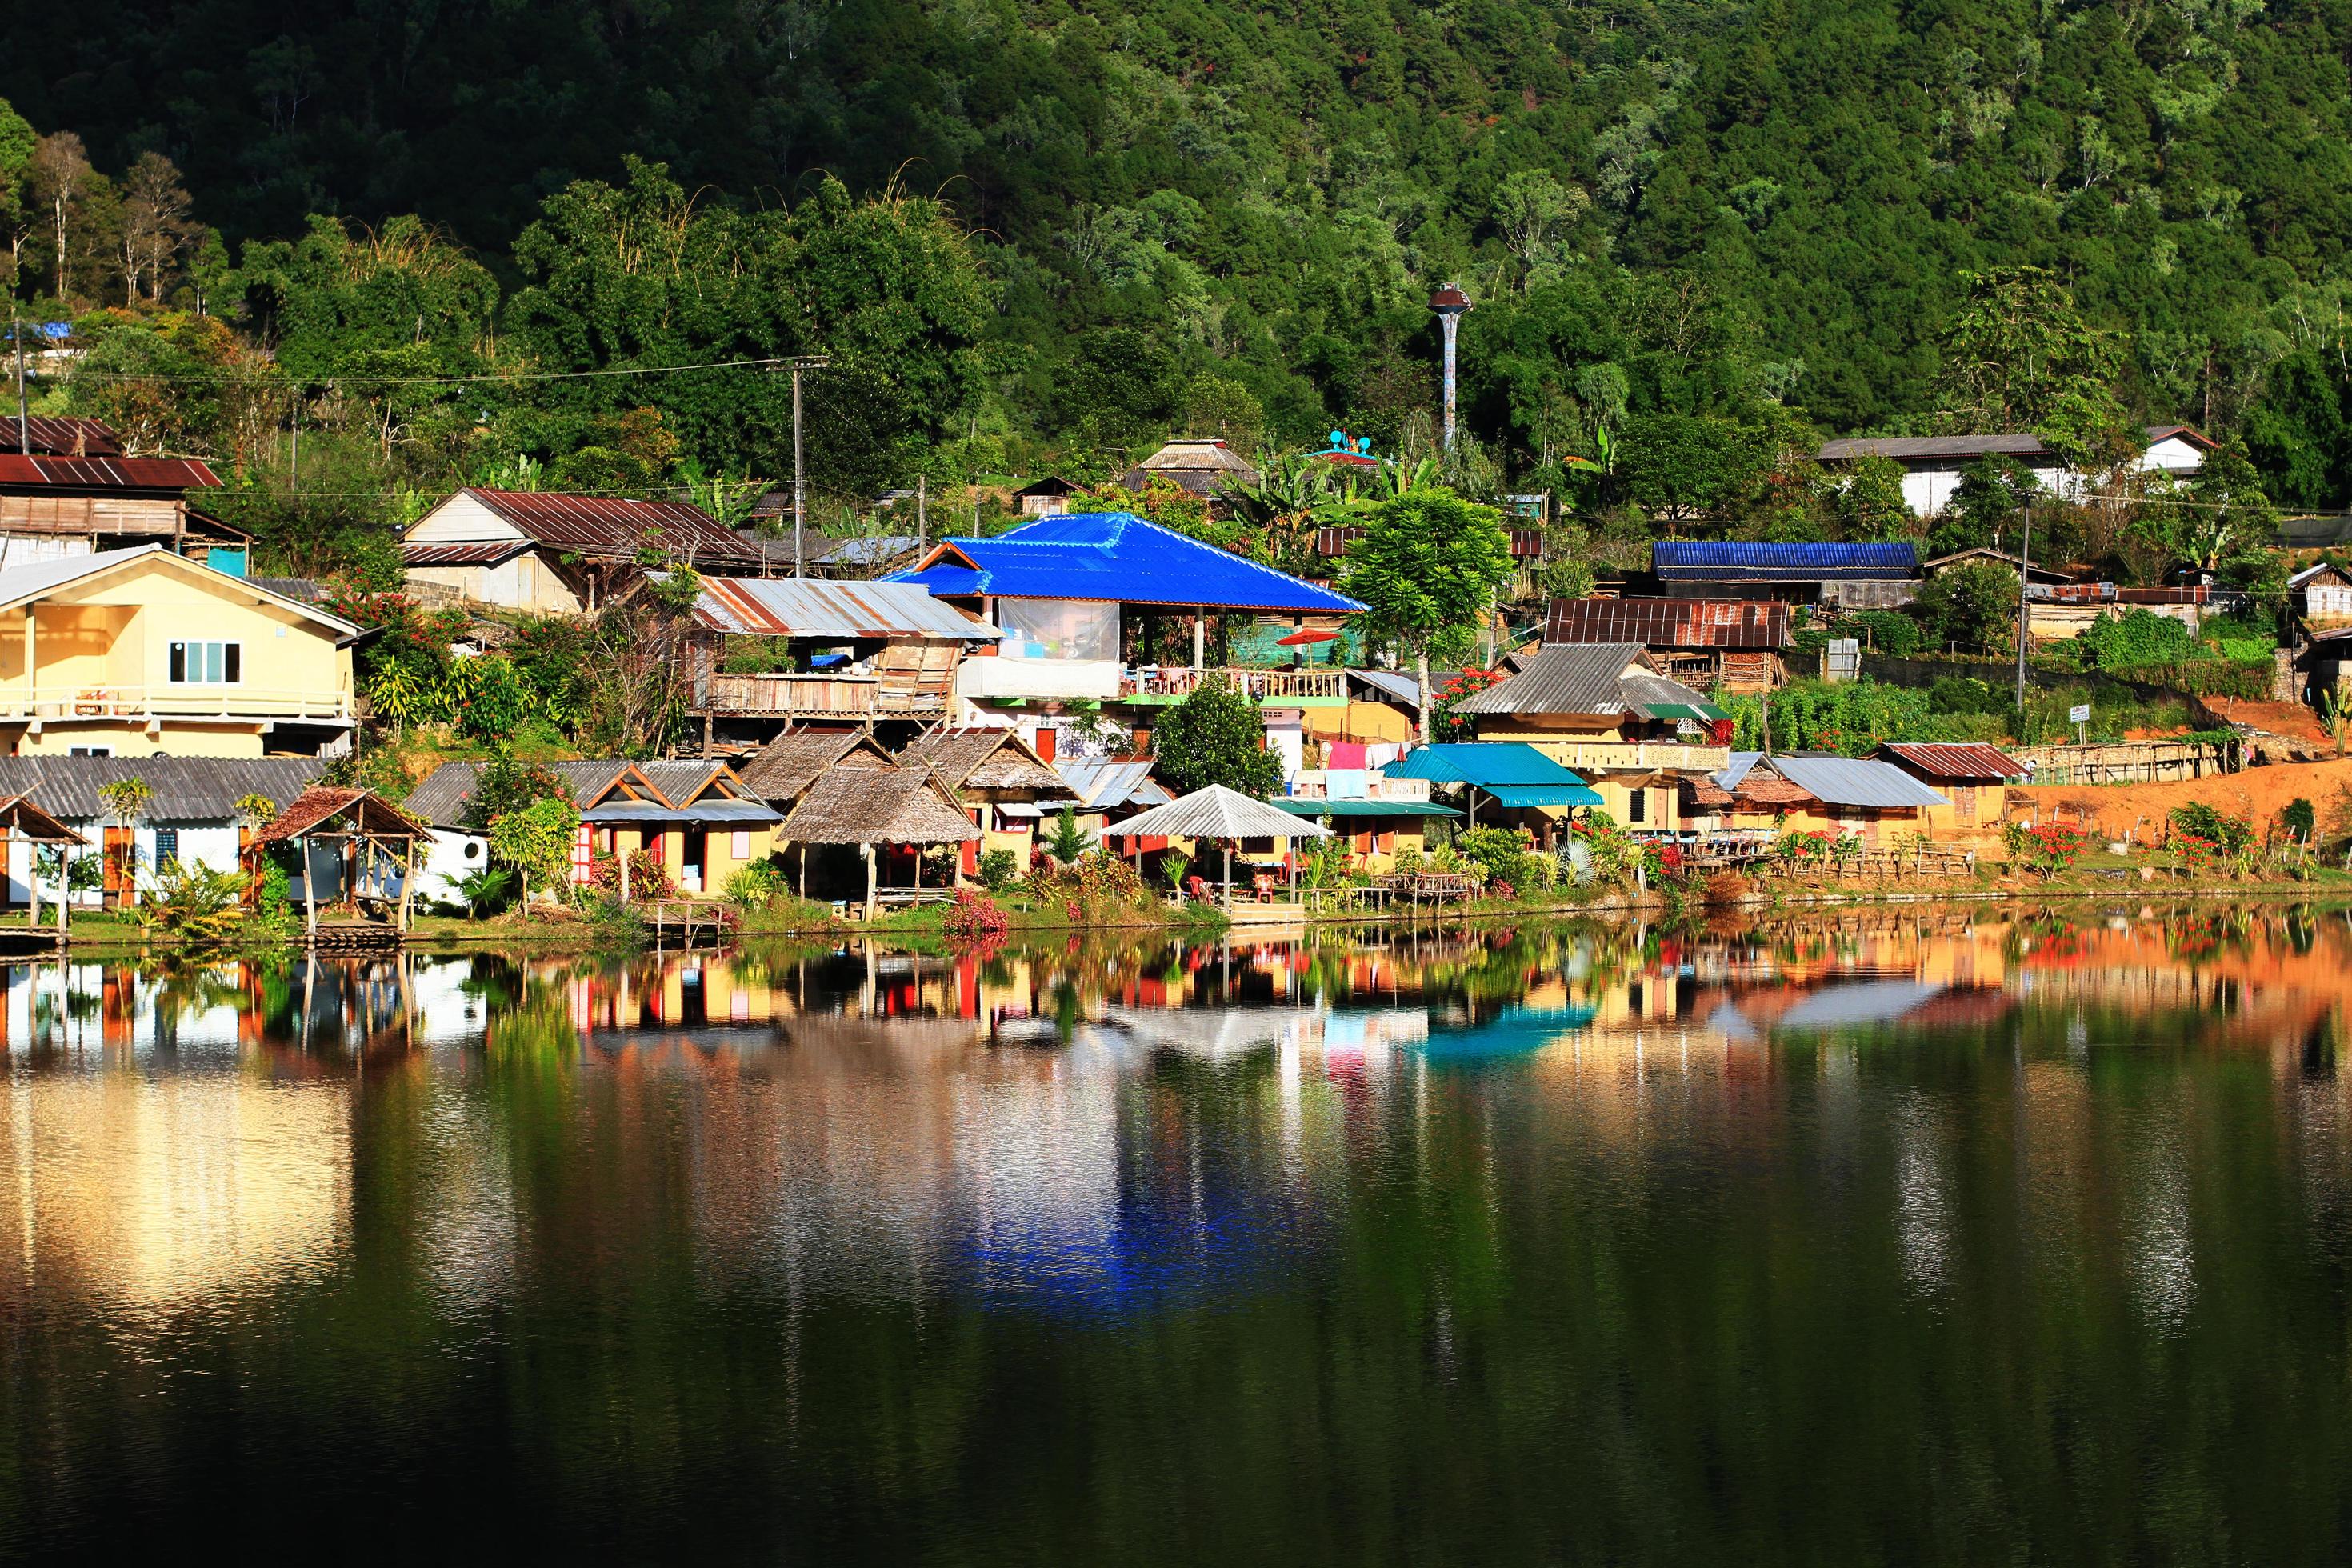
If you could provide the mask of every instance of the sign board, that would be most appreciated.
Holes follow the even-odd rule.
[[[2078,724],[2086,724],[2091,716],[2091,707],[2087,704],[2081,704],[2071,707],[2069,714],[2069,722]]]

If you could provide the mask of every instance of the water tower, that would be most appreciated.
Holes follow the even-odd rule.
[[[1454,439],[1456,425],[1457,379],[1457,338],[1459,319],[1473,304],[1457,284],[1448,282],[1436,289],[1430,298],[1430,308],[1440,319],[1443,334],[1443,443],[1450,450]]]

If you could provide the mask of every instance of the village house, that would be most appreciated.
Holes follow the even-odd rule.
[[[597,860],[648,853],[658,859],[678,895],[717,898],[734,874],[772,854],[782,813],[766,804],[730,767],[707,761],[626,761],[608,760],[559,761],[541,764],[563,782],[583,819],[572,855],[572,881],[583,885],[593,879]],[[418,889],[424,895],[452,901],[457,880],[488,865],[488,843],[484,826],[473,820],[473,797],[480,769],[472,763],[444,763],[409,795],[404,807],[432,829]]]
[[[1081,799],[1056,771],[1011,729],[969,727],[926,733],[899,750],[896,759],[903,765],[927,767],[952,792],[982,837],[963,848],[963,872],[976,874],[980,853],[1002,849],[1014,854],[1017,865],[1026,869],[1036,848],[1045,819],[1055,817],[1065,804],[1076,808]]]
[[[1155,484],[1172,485],[1210,503],[1213,512],[1221,507],[1229,490],[1256,487],[1262,480],[1258,470],[1221,439],[1170,439],[1157,451],[1120,476],[1119,486],[1139,495]]]
[[[1933,517],[1948,504],[1969,466],[1990,458],[2006,458],[2031,471],[2045,491],[2074,498],[2091,490],[2098,477],[2077,471],[2032,433],[1849,438],[1828,441],[1818,449],[1816,460],[1834,472],[1865,458],[1883,458],[1899,464],[1905,471],[1902,485],[1906,504],[1918,517]],[[2136,471],[2185,477],[2195,474],[2217,444],[2189,426],[2174,425],[2145,427],[2146,445],[2129,466]]]
[[[1093,760],[1065,757],[1052,765],[1076,799],[1073,813],[1076,825],[1100,838],[1111,831],[1115,824],[1139,812],[1169,803],[1173,797],[1151,776],[1152,760],[1148,758]],[[1145,844],[1142,847],[1148,852],[1165,847],[1164,842]]]
[[[1479,742],[1522,742],[1584,777],[1619,824],[1648,831],[1675,830],[1681,774],[1704,773],[1723,765],[1730,753],[1716,734],[1729,716],[1699,693],[1658,673],[1656,662],[1641,643],[1545,644],[1508,679],[1454,704],[1454,713],[1473,722]]]
[[[969,650],[1002,640],[1005,633],[912,583],[705,577],[692,610],[694,627],[688,647],[694,672],[689,711],[704,721],[707,734],[755,722],[767,733],[776,721],[941,721],[954,710],[957,674]]]
[[[360,628],[333,616],[151,543],[130,549],[57,558],[0,573],[0,748],[12,754],[262,756],[267,753],[314,754],[347,746],[355,714],[351,642]]]
[[[2332,562],[2322,562],[2294,573],[2288,580],[2290,607],[2305,627],[2331,626],[2352,622],[2352,576]]]
[[[1358,868],[1378,876],[1394,870],[1399,855],[1421,855],[1427,850],[1428,823],[1437,819],[1461,820],[1463,811],[1427,799],[1425,793],[1418,799],[1402,790],[1357,798],[1292,795],[1275,797],[1268,804],[1306,820],[1324,822],[1332,834],[1345,842]]]
[[[1998,748],[1984,743],[1893,742],[1882,743],[1874,756],[1909,774],[1948,800],[1948,806],[1925,806],[1929,830],[1948,835],[1972,833],[1999,826],[2005,814],[2009,784],[2031,782],[2031,769]]]
[[[1019,514],[1026,519],[1062,515],[1068,513],[1071,496],[1077,492],[1077,487],[1058,475],[1050,474],[1013,492],[1013,499]]]
[[[189,506],[188,492],[219,489],[221,482],[201,459],[127,457],[114,430],[94,418],[34,416],[24,421],[25,439],[19,444],[16,421],[0,422],[0,572],[62,556],[92,554],[152,543],[236,576],[247,571],[249,538]]]
[[[774,571],[772,554],[758,537],[732,531],[688,502],[467,488],[436,505],[403,534],[401,552],[408,583],[422,597],[456,600],[543,615],[573,615],[590,612],[641,578],[647,556],[707,574],[753,576]]]
[[[257,825],[244,803],[267,800],[272,812],[280,812],[319,780],[325,763],[315,758],[20,755],[0,758],[0,798],[25,796],[89,842],[90,853],[101,855],[100,886],[73,894],[73,902],[83,907],[121,904],[134,889],[152,890],[157,869],[175,864],[226,872],[237,870]],[[7,850],[5,900],[12,906],[28,902],[31,858],[26,845],[17,842]],[[131,820],[123,821],[101,790],[131,778],[145,784],[149,797]],[[45,903],[58,896],[54,878],[41,889]]]
[[[1073,514],[1039,520],[990,539],[949,538],[934,547],[919,568],[891,580],[917,584],[1002,631],[1003,638],[964,660],[957,672],[958,721],[1010,723],[1049,763],[1061,751],[1056,731],[1114,704],[1148,721],[1150,709],[1181,702],[1206,676],[1209,620],[1282,616],[1302,628],[1307,616],[1349,616],[1364,608],[1359,602],[1125,512]],[[1334,668],[1226,668],[1217,672],[1266,708],[1346,707],[1346,677]],[[1189,643],[1190,663],[1154,662]]]
[[[1833,840],[1853,835],[1866,849],[1895,848],[1900,834],[1932,837],[1931,811],[1952,811],[1953,802],[1890,762],[1818,755],[1771,755],[1740,751],[1715,773],[1684,782],[1684,806],[1690,829],[1704,836],[1743,834],[1766,842],[1784,831],[1824,833]]]
[[[1795,543],[1726,541],[1656,541],[1652,547],[1651,574],[1667,596],[1704,599],[1714,597],[1781,601],[1793,604],[1832,605],[1851,610],[1900,607],[1916,597],[1918,582],[1917,551],[1912,542]]]
[[[955,877],[977,856],[962,847],[978,845],[982,834],[964,803],[926,763],[897,759],[866,729],[803,729],[786,731],[744,763],[739,774],[751,790],[785,814],[777,834],[778,849],[803,895],[841,900],[877,896],[885,889],[919,889],[923,883],[921,858],[925,849],[955,846]]]
[[[1647,650],[1657,671],[1683,682],[1733,691],[1763,691],[1784,685],[1788,678],[1782,657],[1790,641],[1790,606],[1771,600],[1714,600],[1699,598],[1555,598],[1548,605],[1542,633],[1542,643],[1590,645],[1639,643]]]

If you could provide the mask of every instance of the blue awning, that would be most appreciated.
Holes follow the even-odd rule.
[[[1589,786],[1579,784],[1549,786],[1477,786],[1497,803],[1509,807],[1569,806],[1589,806],[1603,805],[1603,797]]]

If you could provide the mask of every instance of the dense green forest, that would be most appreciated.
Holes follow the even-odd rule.
[[[808,389],[819,486],[843,497],[928,472],[940,484],[1062,469],[1094,477],[1175,428],[1295,447],[1341,425],[1387,450],[1426,444],[1436,353],[1427,289],[1458,279],[1479,301],[1464,326],[1465,422],[1491,481],[1640,503],[1652,517],[1768,507],[1754,474],[1689,493],[1696,458],[1738,448],[1765,473],[1817,433],[1926,430],[1971,406],[1953,351],[1979,272],[2045,268],[2053,286],[2022,290],[2079,328],[2075,385],[2002,407],[2029,425],[2077,413],[2085,378],[2106,422],[2189,420],[2242,446],[2273,500],[2338,508],[2352,490],[2352,366],[2345,310],[2352,211],[2352,1],[1687,0],[1661,5],[1336,0],[1262,9],[1197,0],[1080,9],[1059,0],[348,0],[290,10],[253,0],[98,1],[14,16],[0,65],[0,174],[24,305],[83,320],[101,373],[72,395],[254,474],[278,473],[291,425],[312,426],[317,468],[252,515],[307,508],[363,532],[365,507],[301,494],[342,484],[353,498],[534,465],[578,485],[789,471],[789,386],[773,367],[569,380],[563,373],[827,354]],[[1601,492],[1562,466],[1572,454],[1622,468]]]

